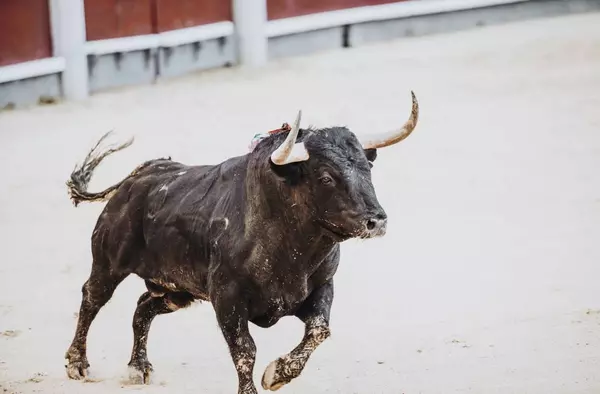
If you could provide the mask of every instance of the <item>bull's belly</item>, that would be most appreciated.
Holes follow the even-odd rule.
[[[170,259],[164,259],[169,263],[158,263],[149,252],[140,260],[143,261],[132,270],[134,274],[144,280],[149,291],[155,296],[161,296],[167,293],[174,292],[183,292],[191,294],[194,298],[207,301],[209,298],[207,288],[207,269],[205,265],[201,264],[192,264],[178,259],[174,257]]]
[[[296,300],[292,302],[287,301],[283,301],[283,297],[278,297],[266,303],[266,307],[261,309],[259,313],[250,317],[250,322],[262,328],[268,328],[276,324],[282,317],[293,315],[298,308],[302,305],[304,299]],[[210,301],[210,297],[208,293],[195,286],[186,286],[176,282],[163,279],[151,278],[144,278],[148,290],[153,297],[161,297],[168,293],[177,292],[182,292],[191,294],[196,300],[205,301]]]
[[[209,301],[210,297],[205,289],[199,282],[187,280],[182,280],[179,278],[172,278],[161,275],[154,276],[146,275],[137,275],[146,281],[145,282],[147,288],[153,297],[161,297],[168,293],[178,292],[191,294],[196,300]]]

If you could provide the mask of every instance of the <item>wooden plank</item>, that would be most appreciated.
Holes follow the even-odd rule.
[[[52,48],[50,28],[50,17],[48,0],[0,0],[0,66],[39,59],[47,58],[52,56]]]
[[[267,0],[268,14],[268,19],[270,20],[286,18],[323,12],[345,9],[364,6],[385,4],[401,2],[407,0]]]
[[[85,0],[86,37],[88,41],[132,36],[150,34],[154,32],[153,25],[153,0]]]
[[[156,32],[163,32],[172,30],[192,27],[219,22],[232,20],[232,9],[230,0],[156,0]]]

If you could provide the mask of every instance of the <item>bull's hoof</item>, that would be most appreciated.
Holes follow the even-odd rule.
[[[129,383],[136,385],[146,384],[150,384],[151,375],[153,371],[153,367],[151,363],[147,361],[142,361],[137,363],[129,363]]]
[[[89,363],[85,360],[71,360],[67,356],[66,361],[65,369],[66,368],[67,375],[70,379],[77,380],[82,380],[87,378],[88,374]]]
[[[291,379],[285,379],[282,375],[280,371],[280,365],[283,361],[281,359],[277,359],[269,364],[264,373],[262,379],[262,386],[265,390],[276,391],[282,387],[286,384],[290,382]]]

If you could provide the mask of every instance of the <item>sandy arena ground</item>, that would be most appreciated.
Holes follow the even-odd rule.
[[[384,129],[400,124],[408,117],[411,88],[421,101],[421,118],[416,132],[400,145],[381,151],[373,175],[378,195],[390,218],[389,233],[384,239],[343,244],[343,261],[337,276],[331,338],[316,351],[302,376],[280,392],[284,393],[405,394],[428,393],[600,393],[600,50],[600,14],[586,14],[397,41],[278,62],[261,71],[219,70],[146,86],[98,94],[85,103],[69,103],[0,113],[0,163],[2,186],[0,197],[0,392],[89,394],[104,393],[235,393],[237,378],[209,303],[155,319],[149,342],[149,356],[156,370],[152,386],[131,386],[125,379],[132,341],[131,320],[137,298],[145,289],[141,280],[132,276],[123,283],[92,325],[88,344],[93,383],[68,381],[62,358],[74,332],[81,288],[91,269],[90,236],[102,204],[71,206],[64,183],[73,167],[103,132],[115,128],[115,142],[136,135],[136,143],[101,166],[91,188],[97,190],[121,178],[142,160],[167,155],[188,163],[215,163],[231,155],[243,154],[252,136],[291,120],[302,107],[306,125],[346,124],[358,133]],[[289,317],[267,331],[251,326],[258,348],[256,384],[269,361],[295,347],[304,331],[299,321]]]

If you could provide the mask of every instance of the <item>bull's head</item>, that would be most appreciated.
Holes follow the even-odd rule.
[[[295,123],[284,142],[271,153],[272,169],[277,175],[288,179],[302,189],[302,202],[310,212],[314,213],[314,219],[331,236],[339,241],[354,237],[369,238],[385,235],[388,216],[379,203],[371,179],[371,166],[377,155],[377,149],[395,144],[406,138],[415,128],[418,118],[418,101],[412,92],[412,111],[409,119],[401,128],[385,133],[359,137],[343,127],[314,130],[304,130],[299,139],[301,112],[299,112]]]

